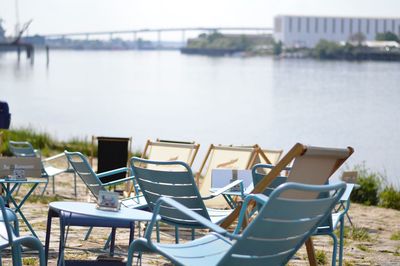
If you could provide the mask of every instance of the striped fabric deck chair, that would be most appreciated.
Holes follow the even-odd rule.
[[[247,147],[225,146],[220,145],[216,146],[211,144],[210,147],[196,177],[196,181],[200,188],[201,195],[207,195],[210,193],[211,185],[211,177],[213,169],[250,169],[254,162],[257,150],[256,146]],[[224,208],[228,207],[228,203],[224,199],[223,197],[219,197],[206,202],[206,205],[210,207]]]
[[[292,163],[292,167],[287,178],[287,182],[294,182],[315,185],[322,185],[327,183],[329,178],[351,155],[354,150],[350,147],[344,149],[328,148],[308,146],[298,143],[297,143],[258,183],[254,188],[251,194],[263,193],[267,188],[273,185],[274,180]],[[221,225],[222,227],[227,228],[237,219],[241,210],[241,206],[238,206],[224,221]],[[312,242],[311,238],[306,241],[306,245],[311,266],[312,265],[316,265]],[[250,214],[256,205],[253,201],[248,205],[248,210]],[[246,226],[246,220],[243,225]],[[300,191],[298,196],[301,196]]]
[[[183,161],[191,167],[193,163],[198,151],[200,145],[193,142],[176,141],[168,140],[162,140],[158,139],[155,141],[148,140],[145,147],[143,152],[142,157],[150,160],[161,161]]]
[[[156,252],[167,258],[175,265],[207,266],[220,265],[285,265],[315,230],[320,222],[327,217],[345,190],[345,184],[315,186],[293,183],[287,183],[280,186],[271,194],[269,198],[261,194],[252,194],[245,199],[240,215],[238,224],[234,232],[230,233],[197,213],[192,211],[173,199],[164,197],[158,200],[155,206],[153,219],[147,228],[144,237],[133,241],[129,248],[127,266],[132,265],[132,259],[135,252],[139,253],[138,259],[142,258],[140,253],[144,251]],[[153,243],[151,237],[156,215],[162,212],[164,208],[169,208],[184,215],[208,228],[213,232],[193,241],[178,245]],[[262,206],[258,214],[248,226],[240,233],[241,225],[245,215],[246,206],[255,200]],[[314,194],[325,193],[331,194],[328,198],[315,198]]]
[[[232,210],[223,210],[206,208],[204,201],[214,198],[221,194],[225,191],[243,182],[238,180],[229,184],[223,188],[213,193],[209,193],[209,197],[202,198],[199,192],[190,167],[186,163],[178,161],[154,161],[133,157],[131,161],[132,172],[148,204],[149,210],[153,212],[157,201],[160,197],[165,196],[176,200],[194,211],[206,219],[217,224],[223,221]],[[169,208],[161,208],[160,213],[163,222],[167,223],[175,227],[175,238],[178,243],[179,239],[179,227],[192,228],[192,238],[194,238],[194,229],[201,228],[205,228],[196,221],[193,221],[184,215]],[[159,236],[157,233],[157,239],[159,242]]]

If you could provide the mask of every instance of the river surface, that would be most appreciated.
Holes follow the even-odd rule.
[[[60,140],[66,140],[73,137],[88,138],[92,135],[102,136],[133,137],[133,150],[142,150],[147,139],[195,140],[202,145],[195,166],[199,165],[210,143],[248,145],[257,143],[266,148],[281,148],[286,151],[297,142],[314,145],[340,147],[352,146],[356,150],[346,166],[350,168],[365,161],[367,168],[387,174],[389,181],[398,186],[400,182],[400,153],[400,63],[386,62],[348,62],[287,59],[277,60],[267,57],[242,58],[238,57],[214,58],[182,55],[176,51],[50,51],[50,65],[46,67],[45,53],[37,52],[33,67],[23,57],[18,65],[15,53],[0,54],[0,100],[8,101],[12,114],[12,124],[13,128],[27,126],[46,131]]]

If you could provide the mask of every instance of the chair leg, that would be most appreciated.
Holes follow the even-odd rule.
[[[22,266],[22,262],[21,249],[20,245],[13,245],[11,248],[12,254],[12,258],[13,266]]]
[[[328,234],[332,237],[333,241],[333,245],[332,258],[332,266],[335,266],[336,265],[337,251],[337,245],[338,243],[336,235],[335,236],[334,232],[332,232]]]
[[[191,230],[191,239],[194,240],[195,238],[195,230],[193,227]]]
[[[179,244],[179,227],[177,226],[175,226],[175,243],[178,244]]]
[[[342,266],[343,260],[343,251],[344,229],[344,218],[343,216],[340,220],[340,231],[339,248],[339,266]]]
[[[74,171],[74,194],[76,198],[77,196],[77,187],[76,178],[76,174]]]
[[[157,220],[156,225],[156,233],[157,243],[160,243],[160,232],[159,223]]]
[[[48,185],[48,180],[45,184],[41,194],[41,196],[43,196],[46,190]]]
[[[54,196],[55,193],[55,176],[52,176],[52,192]]]

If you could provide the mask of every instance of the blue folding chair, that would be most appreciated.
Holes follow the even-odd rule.
[[[64,152],[51,157],[42,160],[41,154],[39,150],[33,148],[32,144],[26,141],[9,141],[9,148],[13,155],[17,157],[39,157],[42,163],[41,174],[42,178],[46,178],[47,182],[44,187],[42,191],[42,195],[43,195],[48,185],[48,180],[52,178],[52,189],[53,195],[55,192],[55,176],[64,173],[74,173],[74,193],[77,197],[76,177],[75,172],[71,169],[69,164],[65,157]],[[60,165],[64,165],[61,168]],[[57,161],[59,163],[56,165]]]
[[[175,265],[197,265],[201,266],[224,265],[285,265],[302,245],[315,231],[320,222],[328,216],[344,192],[346,184],[326,185],[315,186],[295,183],[286,183],[275,189],[268,198],[261,194],[253,194],[246,197],[239,216],[239,220],[235,230],[232,234],[176,201],[170,198],[163,197],[158,200],[154,207],[153,218],[146,230],[145,237],[133,241],[129,248],[127,266],[131,266],[134,253],[138,251],[141,263],[141,252],[146,251],[158,253],[170,260]],[[214,231],[196,240],[181,244],[159,244],[152,241],[151,236],[157,215],[162,213],[167,207]],[[246,215],[247,204],[253,200],[262,205],[258,214],[248,226],[240,233],[243,220]],[[329,198],[317,198],[315,194],[330,192]]]
[[[206,208],[203,200],[212,199],[242,182],[242,180],[237,180],[218,190],[206,197],[202,198],[196,185],[191,169],[186,163],[179,161],[154,161],[133,157],[131,160],[132,173],[135,177],[138,185],[146,200],[149,209],[153,212],[157,201],[160,197],[165,196],[174,199],[197,213],[209,221],[217,224],[223,221],[233,210],[223,210]],[[175,226],[175,235],[176,243],[179,243],[179,227],[192,228],[192,239],[194,239],[194,230],[197,228],[205,228],[202,224],[173,209],[161,207],[160,212],[161,220],[166,223]],[[159,241],[159,229],[157,223],[157,241]]]
[[[43,245],[38,238],[31,236],[19,236],[19,229],[18,220],[16,215],[11,209],[5,208],[4,201],[2,197],[0,197],[0,207],[1,211],[0,224],[0,251],[1,251],[7,248],[11,248],[13,265],[16,266],[22,266],[21,247],[25,247],[31,249],[39,251],[39,260],[40,266],[44,266],[45,265]],[[1,264],[1,254],[0,256],[0,266]],[[13,226],[10,224],[13,223]]]

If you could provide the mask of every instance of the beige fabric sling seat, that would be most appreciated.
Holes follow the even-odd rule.
[[[148,140],[142,154],[142,158],[159,161],[182,161],[186,163],[191,167],[199,149],[200,145],[193,142],[174,141],[166,140],[160,140],[158,139],[155,141]]]
[[[287,182],[294,182],[315,185],[321,185],[327,183],[332,174],[350,157],[354,150],[350,147],[342,149],[307,146],[299,143],[297,143],[277,164],[270,172],[266,174],[254,188],[251,194],[263,193],[288,165],[293,162],[292,167],[287,178]],[[238,206],[226,219],[221,225],[222,227],[227,228],[236,220],[241,210],[241,206]],[[316,265],[313,251],[313,247],[311,239],[306,243],[309,258],[311,265]],[[286,196],[292,198],[293,198],[315,197],[319,196],[316,194],[302,194],[303,192],[298,191]],[[249,212],[257,205],[253,202],[247,206]]]
[[[257,149],[256,146],[247,147],[227,146],[218,145],[218,146],[212,144],[209,149],[196,177],[197,184],[200,184],[200,192],[203,197],[210,194],[211,184],[211,175],[213,169],[249,169],[252,167],[256,154]],[[213,199],[206,202],[207,207],[220,208],[225,208],[229,206],[223,197],[218,197]],[[200,176],[202,178],[200,181]]]

